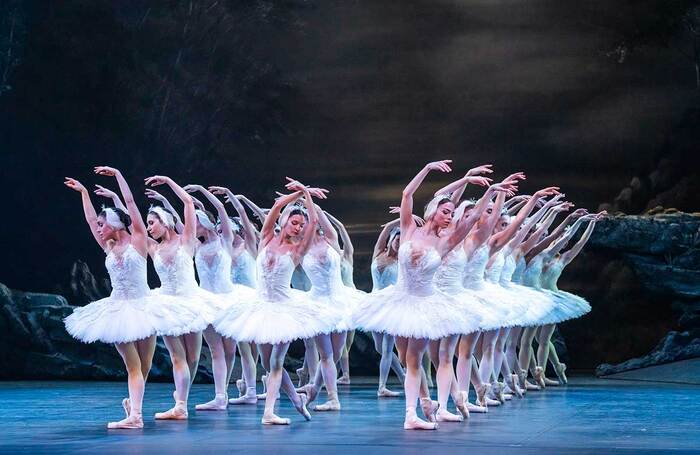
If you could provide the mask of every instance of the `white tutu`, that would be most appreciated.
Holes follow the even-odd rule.
[[[128,245],[118,258],[113,250],[106,254],[105,265],[109,274],[112,287],[111,295],[74,310],[72,314],[64,319],[66,329],[70,335],[79,340],[88,343],[99,341],[107,343],[124,343],[144,339],[154,334],[155,330],[150,314],[150,310],[153,303],[153,294],[148,287],[147,278],[146,258],[140,255],[132,245]]]
[[[329,311],[327,306],[309,299],[305,292],[287,288],[285,300],[273,301],[256,295],[238,300],[235,305],[230,306],[226,312],[214,323],[215,330],[222,335],[234,339],[238,342],[253,342],[259,344],[271,344],[286,343],[299,339],[311,338],[320,334],[327,334],[335,331],[343,316],[342,312],[334,311]]]
[[[343,285],[330,295],[324,294],[317,295],[313,289],[307,293],[309,298],[316,304],[323,306],[329,312],[335,314],[338,320],[337,324],[333,331],[336,332],[342,332],[354,330],[356,326],[354,319],[359,303],[368,294],[359,290],[347,287]]]
[[[115,298],[110,296],[91,303],[85,306],[76,308],[64,321],[67,330],[70,335],[79,340],[88,343],[99,341],[106,343],[122,343],[135,341],[147,338],[155,333],[149,311],[152,301],[150,294],[140,298],[128,299]]]
[[[541,290],[546,293],[553,299],[554,303],[553,307],[547,314],[542,317],[542,321],[540,325],[545,324],[557,324],[572,319],[580,317],[591,311],[591,306],[586,300],[576,295],[563,291],[559,291]]]
[[[223,300],[219,295],[213,294],[198,287],[194,287],[186,293],[174,295],[165,292],[160,288],[153,290],[154,298],[149,310],[153,324],[159,336],[178,336],[190,333],[203,331],[206,327],[214,322],[220,314]]]

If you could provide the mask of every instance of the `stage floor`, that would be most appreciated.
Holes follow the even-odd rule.
[[[500,453],[505,450],[520,453],[552,453],[618,451],[636,453],[675,450],[686,452],[700,450],[700,386],[573,377],[568,387],[550,388],[543,392],[530,392],[524,400],[516,399],[485,414],[473,414],[466,423],[442,424],[437,431],[404,431],[402,427],[404,399],[376,399],[374,385],[366,381],[341,388],[342,411],[338,413],[312,413],[312,422],[306,422],[295,412],[285,396],[279,415],[292,418],[292,426],[270,427],[259,424],[263,409],[262,401],[256,406],[230,407],[227,412],[191,412],[189,422],[154,422],[152,415],[171,406],[172,384],[148,384],[144,410],[146,424],[143,430],[106,430],[106,421],[122,419],[121,399],[126,393],[125,383],[65,382],[0,382],[0,415],[3,425],[0,435],[0,452],[25,453],[63,452],[80,453],[216,453],[220,452],[265,453],[377,453],[414,453],[424,455],[436,449],[441,453]],[[190,406],[211,399],[213,385],[194,385]]]

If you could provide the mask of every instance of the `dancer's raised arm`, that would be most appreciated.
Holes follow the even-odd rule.
[[[173,216],[175,220],[175,231],[180,234],[183,232],[184,226],[181,219],[179,214],[168,200],[161,194],[151,189],[146,189],[145,194],[149,199],[153,199],[160,202]]]
[[[126,212],[124,213],[129,212],[125,206],[122,202],[118,195],[113,191],[107,188],[100,185],[95,185],[97,189],[93,191],[97,195],[112,200],[114,207]]]
[[[217,211],[217,215],[220,221],[222,230],[221,235],[225,242],[227,250],[231,253],[232,244],[234,239],[233,235],[233,226],[223,203],[206,188],[201,185],[195,184],[190,184],[182,188],[189,193],[192,193],[198,191],[208,200]]]
[[[565,196],[562,194],[557,194],[556,196],[548,201],[534,214],[526,218],[518,229],[505,241],[514,249],[520,245],[527,235],[537,224],[544,215],[556,209],[559,211],[567,209],[574,204],[566,203],[560,203],[559,200]]]
[[[176,195],[184,204],[184,226],[181,234],[184,238],[184,241],[186,245],[192,248],[194,247],[196,239],[196,221],[195,206],[192,197],[181,187],[169,177],[165,176],[153,176],[145,179],[145,184],[151,186],[168,185]]]
[[[539,198],[548,196],[558,194],[558,187],[547,187],[536,192],[533,196],[518,213],[515,219],[502,231],[494,235],[489,239],[492,249],[500,249],[509,241],[529,215],[534,208]]]
[[[237,195],[236,194],[236,198],[248,207],[253,213],[262,225],[265,221],[265,220],[271,209],[265,209],[261,208],[248,198],[241,194]]]
[[[313,239],[316,234],[316,227],[318,223],[318,215],[315,204],[312,199],[312,192],[318,197],[325,198],[324,192],[328,191],[315,188],[308,188],[299,182],[288,178],[291,182],[287,184],[287,189],[294,191],[301,191],[303,196],[303,202],[307,212],[308,219],[307,224],[304,229],[301,241],[296,244],[295,249],[295,254],[297,259],[305,255],[311,245]]]
[[[351,264],[353,264],[354,251],[354,247],[349,234],[342,222],[341,222],[327,211],[324,211],[325,214],[334,227],[336,228],[339,234],[343,244],[342,246],[343,258]]]
[[[548,247],[565,232],[565,230],[570,223],[577,220],[588,213],[586,209],[578,209],[570,214],[559,224],[555,230],[542,240],[535,239],[535,244],[531,248],[521,250],[527,254],[527,260],[529,261],[533,257],[545,250]]]
[[[589,214],[580,218],[567,230],[564,233],[560,238],[556,240],[540,254],[544,255],[545,261],[548,261],[555,257],[569,242],[579,229],[583,223],[593,220],[596,216],[593,214]]]
[[[520,244],[514,247],[519,249],[521,253],[526,254],[536,246],[542,237],[548,230],[559,214],[570,209],[570,207],[564,203],[551,208],[550,211],[534,232],[527,238],[523,240]],[[577,209],[576,211],[568,215],[564,222],[568,223],[568,220],[574,219],[584,215],[587,213],[585,209]]]
[[[106,166],[99,166],[94,168],[95,174],[106,176],[112,176],[116,178],[128,214],[131,219],[130,231],[132,236],[131,241],[135,248],[143,255],[147,255],[148,236],[145,224],[137,206],[130,188],[120,171],[114,168]]]
[[[91,201],[89,193],[85,187],[77,180],[69,177],[65,177],[64,184],[69,188],[80,193],[81,195],[84,214],[86,220],[90,228],[93,237],[103,250],[106,250],[107,244],[101,237],[98,230],[97,218],[97,214]]]
[[[434,196],[450,194],[451,201],[456,205],[458,204],[466,188],[469,183],[476,184],[482,186],[487,186],[491,183],[492,179],[485,177],[478,177],[483,174],[489,174],[493,172],[491,163],[470,169],[462,178],[436,191]]]
[[[402,198],[400,208],[400,215],[402,236],[401,241],[408,240],[415,229],[415,224],[413,218],[413,195],[430,171],[452,172],[449,164],[452,160],[443,160],[426,164],[422,170],[411,180],[402,193]]]
[[[252,258],[257,256],[257,240],[258,232],[256,227],[250,220],[245,209],[237,197],[227,188],[219,186],[210,186],[209,189],[213,194],[225,196],[225,201],[233,205],[240,218],[244,233],[244,239],[246,250],[251,254]]]
[[[608,213],[606,211],[602,211],[594,216],[590,221],[589,224],[579,240],[573,247],[564,253],[561,254],[560,259],[566,267],[582,250],[585,245],[588,241],[595,227],[597,221],[604,217]]]

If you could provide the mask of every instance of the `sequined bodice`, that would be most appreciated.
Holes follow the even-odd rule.
[[[256,262],[258,282],[257,285],[257,291],[259,296],[270,301],[282,301],[289,297],[291,288],[290,284],[295,268],[290,252],[281,255],[270,252],[266,247],[259,254]]]
[[[413,294],[419,296],[426,296],[434,293],[434,277],[437,270],[441,263],[441,258],[434,246],[423,250],[414,247],[412,242],[409,241],[402,244],[398,253],[398,276],[397,285],[406,290],[409,294]]]
[[[342,281],[340,265],[341,259],[338,253],[331,246],[327,246],[321,250],[315,249],[305,255],[302,261],[302,265],[312,285],[310,292],[314,295],[331,295],[344,285]]]
[[[455,294],[464,291],[462,283],[463,272],[467,261],[466,254],[460,245],[445,256],[442,260],[442,262],[435,275],[435,282],[437,287],[441,290],[450,294]]]
[[[541,255],[538,255],[532,258],[527,267],[523,273],[522,281],[524,285],[538,289],[542,288],[541,287],[541,277],[543,269],[543,259]]]
[[[555,291],[558,290],[557,283],[562,273],[565,266],[561,260],[555,259],[548,264],[548,265],[543,271],[541,277],[541,284],[542,288]]]
[[[463,277],[463,286],[468,289],[479,289],[483,286],[485,270],[489,259],[489,248],[487,244],[483,244],[473,252],[472,257],[468,259],[465,265]]]
[[[256,288],[256,262],[252,255],[244,248],[241,253],[234,259],[232,259],[231,270],[231,281],[235,284],[245,285],[252,288]]]
[[[154,266],[161,282],[160,292],[164,294],[177,295],[186,294],[198,286],[195,278],[193,258],[185,252],[183,247],[179,247],[174,255],[172,259],[166,261],[157,250],[154,256]]]
[[[200,286],[205,289],[214,293],[227,293],[233,290],[231,279],[231,258],[229,254],[223,247],[221,241],[217,239],[216,241],[200,244],[195,255],[195,261],[200,282]]]
[[[398,262],[394,262],[388,265],[382,270],[380,272],[376,259],[372,261],[371,268],[371,272],[373,284],[373,290],[380,290],[388,286],[396,283],[398,279]]]
[[[105,264],[110,278],[112,289],[111,296],[115,298],[124,299],[132,299],[142,297],[148,293],[149,289],[147,281],[147,259],[141,256],[138,252],[130,243],[123,252],[118,256],[113,250],[108,253],[105,260]]]
[[[502,248],[494,255],[493,260],[487,267],[485,273],[485,279],[493,283],[499,283],[505,263],[505,258],[504,253]]]

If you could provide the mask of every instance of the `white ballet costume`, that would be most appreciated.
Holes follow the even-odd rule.
[[[325,307],[329,314],[337,313],[338,321],[334,331],[343,332],[355,329],[354,320],[354,315],[357,310],[357,305],[364,295],[361,291],[348,287],[343,284],[341,273],[341,258],[336,250],[327,245],[321,254],[311,254],[311,251],[305,255],[302,261],[302,266],[311,283],[311,288],[308,294],[308,298]]]
[[[566,314],[559,313],[562,317],[566,316],[566,319],[563,319],[559,322],[580,317],[591,311],[591,306],[585,299],[577,295],[564,291],[558,290],[557,283],[565,266],[561,260],[555,259],[549,263],[548,267],[544,268],[540,281],[543,288],[555,293],[560,296],[565,298],[567,303],[565,307]]]
[[[242,285],[254,289],[256,288],[256,259],[244,248],[241,253],[237,255],[237,257],[232,259],[231,270],[231,283]]]
[[[257,344],[275,344],[286,343],[299,339],[311,338],[320,334],[327,334],[334,331],[339,321],[338,312],[329,310],[326,306],[309,298],[306,292],[292,289],[290,283],[295,267],[290,252],[279,255],[270,252],[268,248],[264,248],[259,254],[257,260],[257,276],[258,282],[256,294],[248,298],[238,299],[235,305],[230,306],[214,324],[214,328],[218,333],[241,342],[253,342]]]
[[[503,264],[499,281],[499,284],[508,290],[514,293],[519,302],[525,306],[525,311],[520,315],[517,326],[526,327],[539,325],[539,321],[553,308],[554,304],[553,300],[548,296],[513,281],[513,277],[517,268],[517,264],[512,252],[506,247],[502,249]]]
[[[398,254],[398,279],[395,285],[390,285],[380,290],[367,294],[359,305],[356,320],[357,325],[366,331],[381,332],[396,336],[419,339],[439,339],[452,335],[471,333],[478,330],[480,321],[478,316],[468,317],[463,314],[464,308],[457,299],[438,289],[435,285],[435,274],[442,261],[435,247],[429,247],[423,251],[415,249],[411,240],[401,244]]]
[[[371,271],[373,286],[372,292],[378,291],[396,283],[398,278],[398,261],[387,265],[381,272],[379,269],[376,260],[373,260],[371,266]]]
[[[215,319],[239,299],[249,297],[254,295],[254,290],[249,287],[238,284],[233,284],[231,280],[231,270],[232,260],[229,254],[223,247],[220,240],[215,241],[199,245],[195,255],[195,260],[201,288],[216,295],[218,310]]]
[[[70,335],[83,342],[88,343],[99,341],[106,343],[123,343],[136,341],[147,338],[155,333],[155,328],[152,323],[149,310],[153,300],[147,281],[147,261],[130,243],[119,257],[112,250],[106,255],[105,263],[112,286],[111,296],[92,302],[85,306],[76,308],[73,313],[64,319],[65,326]]]
[[[463,283],[463,273],[467,260],[466,254],[464,250],[460,245],[443,258],[442,262],[435,275],[435,283],[438,289],[456,298],[462,307],[462,313],[465,318],[473,318],[477,327],[481,327],[481,320],[489,318],[488,302],[479,297],[475,291],[464,288]]]
[[[219,298],[215,295],[201,288],[195,279],[194,262],[192,257],[186,253],[184,247],[179,247],[171,260],[167,262],[157,250],[154,256],[154,265],[162,286],[153,291],[156,297],[156,304],[152,306],[152,315],[158,336],[176,336],[203,331],[216,317],[220,307]]]
[[[514,322],[510,316],[513,311],[511,307],[508,303],[511,297],[502,287],[490,281],[485,280],[486,269],[489,259],[489,246],[485,243],[473,252],[470,259],[465,258],[465,262],[463,271],[462,282],[464,288],[473,292],[480,298],[483,306],[482,319],[480,326],[480,330],[485,331],[495,330],[504,327],[512,327]]]
[[[544,266],[542,253],[531,259],[523,273],[522,278],[523,284],[533,289],[549,298],[552,303],[549,311],[542,316],[536,325],[555,324],[571,318],[577,313],[578,305],[563,295],[543,288],[542,285],[542,278]]]

